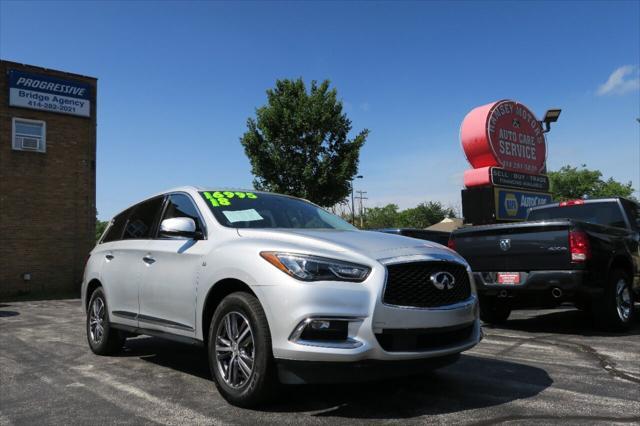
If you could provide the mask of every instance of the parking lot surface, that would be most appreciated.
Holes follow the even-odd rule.
[[[388,423],[481,424],[505,423],[534,424],[566,423],[575,424],[617,423],[621,424],[640,423],[640,323],[625,335],[594,331],[586,314],[572,309],[515,312],[504,327],[485,327],[485,339],[474,349],[465,353],[459,363],[426,375],[364,384],[309,386],[286,388],[277,402],[260,411],[244,410],[230,406],[218,394],[211,380],[204,350],[144,336],[128,340],[124,351],[116,357],[99,357],[92,354],[87,346],[84,328],[84,314],[78,300],[0,303],[0,425],[29,424],[233,424],[259,423],[298,424],[383,422]]]

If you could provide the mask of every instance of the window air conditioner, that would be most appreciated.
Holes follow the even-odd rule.
[[[39,148],[39,139],[37,138],[24,137],[20,137],[20,145],[21,149],[28,150],[38,150]]]

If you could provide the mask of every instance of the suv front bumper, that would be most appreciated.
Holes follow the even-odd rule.
[[[281,285],[256,287],[256,292],[266,311],[271,331],[273,354],[277,361],[297,361],[331,363],[357,363],[368,360],[384,361],[419,360],[433,359],[459,353],[475,346],[481,340],[481,330],[478,318],[478,299],[473,290],[470,297],[462,302],[450,305],[431,308],[417,308],[393,306],[382,303],[382,295],[386,278],[386,269],[382,267],[374,267],[368,279],[363,283],[318,282],[313,284],[301,283],[292,278]],[[348,339],[339,342],[301,341],[295,338],[298,327],[308,321],[333,319],[348,321]],[[449,331],[456,334],[458,338],[447,338]],[[419,343],[416,347],[411,340],[415,340]],[[468,331],[460,331],[465,326]]]

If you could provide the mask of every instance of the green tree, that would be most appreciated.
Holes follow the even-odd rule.
[[[381,207],[368,208],[364,219],[365,227],[370,229],[387,228],[396,228],[400,227],[407,228],[425,228],[440,221],[446,217],[455,217],[455,213],[453,209],[444,207],[440,202],[431,202],[421,203],[415,207],[400,211],[396,204],[391,204]]]
[[[368,208],[365,218],[365,228],[373,229],[397,227],[399,213],[397,204],[387,204],[386,206],[380,207]]]
[[[96,242],[97,242],[103,233],[109,223],[108,221],[100,221],[97,217],[96,219],[95,234],[95,238]]]
[[[332,206],[348,196],[352,179],[357,173],[360,150],[368,135],[368,130],[363,130],[352,139],[347,139],[352,127],[351,122],[342,111],[342,102],[338,100],[336,89],[329,89],[330,81],[326,80],[319,85],[313,80],[308,93],[303,80],[277,80],[275,88],[267,90],[267,104],[256,110],[256,119],[250,118],[246,121],[248,129],[240,140],[251,163],[255,188],[302,197],[324,207]]]
[[[598,170],[590,170],[583,164],[580,168],[567,165],[562,167],[557,171],[553,171],[548,173],[550,181],[550,191],[554,199],[560,201],[570,199],[577,199],[587,195],[588,198],[607,197],[631,197],[634,191],[631,181],[625,184],[616,181],[612,178],[605,180],[602,179],[602,173]]]
[[[425,228],[440,221],[447,217],[455,217],[455,212],[450,208],[446,208],[439,202],[430,201],[430,202],[418,204],[415,208],[411,208],[401,211],[398,219],[399,223],[398,227]]]

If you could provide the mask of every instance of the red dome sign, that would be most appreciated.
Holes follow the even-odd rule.
[[[546,159],[546,142],[541,124],[535,116],[525,105],[509,100],[503,100],[478,107],[469,112],[463,121],[460,132],[461,143],[469,163],[476,169],[491,166],[498,166],[511,171],[534,174],[542,172],[545,167]]]

